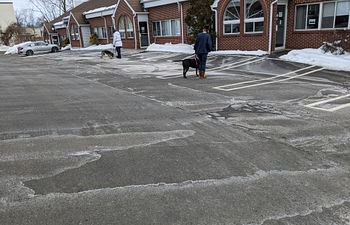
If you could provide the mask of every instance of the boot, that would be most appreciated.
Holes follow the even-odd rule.
[[[207,74],[206,76],[205,71],[203,71],[203,79],[206,79],[207,78]]]
[[[199,71],[199,78],[201,79],[205,79],[204,76],[204,72],[203,71]]]

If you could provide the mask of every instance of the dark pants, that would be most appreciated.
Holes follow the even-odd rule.
[[[201,71],[205,72],[206,68],[207,56],[209,55],[206,53],[202,54],[197,54],[197,56],[199,60],[200,65],[199,66],[199,71]]]
[[[121,47],[116,47],[117,57],[115,58],[121,58]]]

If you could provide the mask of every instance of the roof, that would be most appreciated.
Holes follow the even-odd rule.
[[[128,2],[128,3],[135,12],[142,12],[144,11],[142,6],[140,2],[140,0],[123,0],[127,2]]]
[[[79,24],[86,24],[83,13],[88,11],[104,7],[108,7],[112,5],[116,4],[117,0],[90,0],[81,4],[74,8],[73,8],[71,12]]]
[[[49,22],[44,23],[44,25],[46,28],[47,30],[48,28],[48,32],[51,32],[52,30],[52,28],[54,24],[62,21],[65,17],[69,16],[70,12],[71,11],[67,11],[67,12],[60,16]]]
[[[188,0],[141,0],[141,2],[144,6],[145,8],[149,8],[161,6],[166,5],[173,4],[181,2],[185,2]]]

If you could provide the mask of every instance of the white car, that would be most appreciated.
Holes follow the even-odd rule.
[[[59,47],[57,45],[53,44],[49,44],[42,41],[38,41],[36,42],[30,42],[25,44],[20,47],[18,47],[18,54],[25,54],[26,56],[30,56],[39,53],[57,52],[59,51]]]

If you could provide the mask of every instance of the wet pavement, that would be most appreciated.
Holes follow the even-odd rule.
[[[123,59],[100,59],[98,52],[75,51],[26,57],[0,55],[0,225],[81,224],[85,225],[119,224],[201,224],[324,225],[335,224],[346,225],[350,223],[350,72],[330,71],[320,67],[284,61],[271,57],[210,55],[206,80],[199,80],[191,68],[187,79],[183,79],[181,61],[187,55],[176,53],[142,52],[124,49]]]

